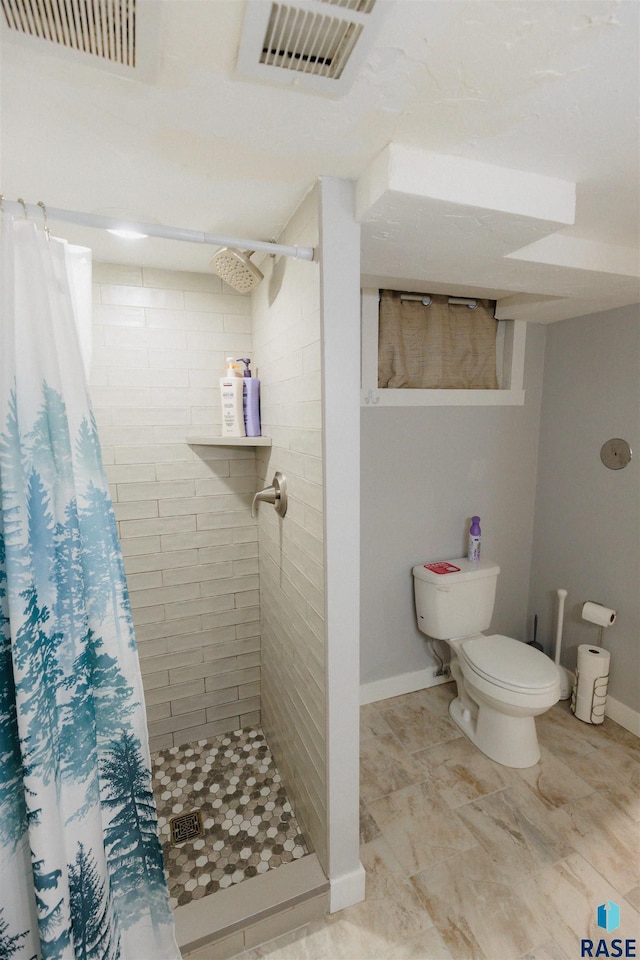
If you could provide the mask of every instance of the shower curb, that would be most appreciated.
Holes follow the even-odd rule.
[[[245,879],[242,883],[174,909],[177,941],[184,957],[236,934],[244,933],[244,943],[232,948],[231,956],[243,948],[247,949],[290,929],[294,929],[313,918],[323,916],[328,908],[329,883],[321,868],[316,854],[310,854],[300,859],[283,865],[276,869],[255,877]],[[289,925],[284,924],[274,933],[266,924],[262,935],[260,928],[264,921],[273,920],[290,911]],[[306,911],[298,910],[303,904],[309,906]]]

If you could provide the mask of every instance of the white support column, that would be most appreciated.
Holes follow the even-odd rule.
[[[354,214],[354,183],[333,178],[320,179],[320,268],[323,357],[323,404],[325,491],[325,548],[327,656],[327,743],[328,869],[331,886],[330,907],[332,913],[363,899],[365,875],[359,860],[359,571],[360,537],[359,515],[360,483],[360,229]]]

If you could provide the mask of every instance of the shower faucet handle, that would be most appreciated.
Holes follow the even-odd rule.
[[[287,485],[286,478],[281,472],[276,471],[271,486],[265,488],[255,493],[252,501],[251,510],[251,516],[255,518],[255,512],[256,504],[261,501],[273,504],[279,516],[284,517],[287,511]]]

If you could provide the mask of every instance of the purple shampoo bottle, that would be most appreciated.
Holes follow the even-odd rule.
[[[246,437],[256,437],[261,436],[260,409],[260,381],[251,375],[249,358],[239,358],[238,362],[245,363],[245,368],[243,378],[243,411]]]

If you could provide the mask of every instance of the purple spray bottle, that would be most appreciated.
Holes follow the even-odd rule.
[[[473,562],[480,561],[481,539],[480,516],[473,516],[471,519],[471,524],[469,532],[468,547],[468,560]]]

